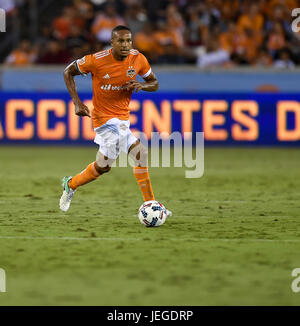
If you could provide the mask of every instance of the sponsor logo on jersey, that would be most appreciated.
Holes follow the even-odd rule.
[[[101,85],[100,89],[101,88],[103,90],[109,91],[110,90],[115,91],[119,91],[123,89],[123,86],[112,86],[111,84],[107,84],[105,85]]]
[[[109,79],[110,77],[108,73],[104,76],[103,75],[103,79]]]

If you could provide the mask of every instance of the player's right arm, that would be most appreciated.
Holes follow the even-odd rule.
[[[75,114],[79,116],[89,116],[90,118],[90,112],[87,106],[83,104],[78,95],[74,78],[74,76],[82,74],[78,71],[78,67],[76,63],[76,60],[69,65],[65,68],[64,73],[64,77],[65,83],[70,94],[73,100],[75,107]]]

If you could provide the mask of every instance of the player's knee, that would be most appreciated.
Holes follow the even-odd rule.
[[[142,145],[141,147],[140,154],[140,160],[143,161],[147,162],[148,160],[148,151],[146,147]]]
[[[97,171],[99,174],[103,174],[108,172],[112,169],[111,168],[109,165],[103,166],[98,165],[96,161],[95,166],[95,167]]]
[[[135,148],[135,149],[133,157],[135,162],[137,166],[147,166],[148,164],[148,152],[147,148],[144,145],[140,144]]]

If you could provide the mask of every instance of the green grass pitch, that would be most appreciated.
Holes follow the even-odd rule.
[[[152,183],[156,198],[172,210],[174,215],[160,228],[147,228],[141,225],[136,215],[142,199],[131,168],[113,168],[110,173],[79,189],[75,195],[69,211],[63,214],[59,209],[58,204],[61,193],[61,178],[66,175],[75,175],[95,158],[97,147],[0,147],[0,267],[6,271],[7,293],[0,293],[0,305],[275,305],[300,305],[300,293],[295,293],[291,290],[292,270],[300,266],[300,153],[299,149],[261,148],[205,148],[205,175],[198,179],[184,179],[184,168],[150,168]]]

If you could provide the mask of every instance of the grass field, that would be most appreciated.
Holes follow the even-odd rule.
[[[77,191],[69,211],[64,214],[58,209],[58,202],[61,195],[61,177],[76,174],[94,159],[97,147],[64,148],[0,147],[0,267],[6,270],[7,284],[7,293],[0,293],[0,305],[300,305],[300,293],[293,293],[291,289],[293,268],[300,267],[300,153],[299,149],[235,148],[205,148],[205,175],[199,179],[185,179],[183,168],[151,168],[152,183],[156,198],[173,211],[173,216],[161,228],[147,228],[141,225],[136,215],[142,199],[131,168],[113,168],[111,172]]]

